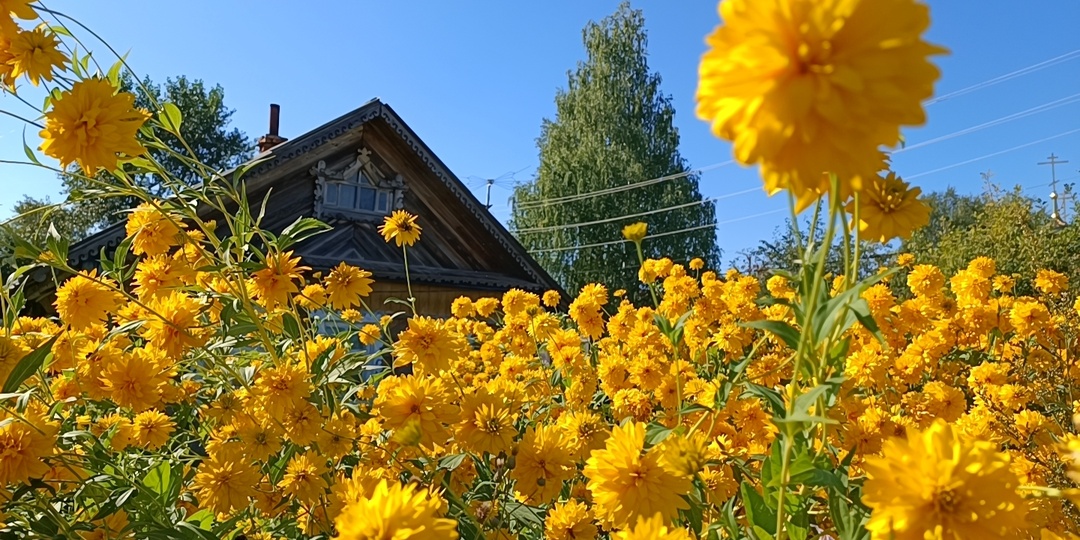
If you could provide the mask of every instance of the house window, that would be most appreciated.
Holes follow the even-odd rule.
[[[376,187],[366,176],[362,171],[357,170],[342,180],[332,180],[326,182],[323,198],[323,204],[328,208],[384,214],[389,213],[392,196],[390,191]]]

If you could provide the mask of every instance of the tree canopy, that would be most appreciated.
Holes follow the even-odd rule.
[[[701,199],[697,178],[679,152],[679,134],[673,123],[675,113],[670,97],[660,90],[661,77],[648,68],[647,39],[642,12],[622,3],[617,12],[597,23],[592,21],[582,32],[587,57],[568,76],[567,88],[557,91],[555,119],[544,119],[537,143],[540,161],[534,180],[516,188],[510,228],[537,260],[569,290],[576,291],[585,283],[598,281],[633,294],[642,294],[636,279],[637,256],[633,244],[622,241],[621,227],[639,221],[648,223],[649,233],[665,235],[645,241],[646,256],[667,256],[681,263],[698,256],[714,266],[719,258],[714,229],[715,213],[713,203]],[[668,176],[675,178],[651,182],[641,182]]]

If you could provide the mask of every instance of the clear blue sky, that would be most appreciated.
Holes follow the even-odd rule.
[[[618,0],[495,1],[375,1],[253,2],[192,0],[176,2],[54,0],[46,5],[76,16],[121,51],[130,51],[129,61],[138,72],[158,80],[180,73],[224,86],[227,104],[237,110],[233,123],[254,138],[266,132],[268,103],[282,104],[281,135],[293,138],[378,96],[393,106],[431,147],[483,199],[483,178],[500,178],[493,191],[494,215],[505,221],[512,182],[528,180],[537,165],[536,138],[542,118],[554,115],[554,91],[565,84],[567,72],[582,58],[581,27],[614,11]],[[935,0],[929,39],[952,50],[938,61],[944,74],[937,87],[939,96],[1080,49],[1080,0],[1043,0],[1022,5],[1005,1]],[[922,174],[1080,128],[1080,100],[1066,101],[1050,110],[904,152],[894,158],[894,168],[930,192],[953,186],[966,193],[981,190],[980,172],[992,170],[998,183],[1029,186],[1032,194],[1046,197],[1050,168],[1035,166],[1052,152],[1071,162],[1058,168],[1058,178],[1080,179],[1080,132],[928,174]],[[663,76],[663,90],[673,96],[684,157],[696,168],[730,160],[730,147],[713,138],[693,113],[697,66],[705,36],[718,22],[715,1],[640,0],[633,3],[644,10],[649,33],[651,67]],[[928,125],[906,133],[909,146],[1080,94],[1080,56],[1059,64],[930,106]],[[59,183],[50,173],[0,164],[0,216],[9,216],[12,204],[24,194],[57,198]],[[717,231],[725,260],[772,234],[785,215],[778,213],[734,223]],[[702,174],[701,189],[706,196],[720,196],[760,185],[756,171],[728,165]],[[717,205],[717,220],[736,219],[786,207],[785,200],[754,192],[721,200]],[[0,158],[23,159],[21,125],[5,117],[0,120]],[[14,111],[19,105],[7,96],[1,106]]]

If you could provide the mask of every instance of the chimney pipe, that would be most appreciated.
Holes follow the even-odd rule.
[[[270,104],[270,112],[269,133],[258,139],[257,143],[260,153],[265,152],[288,140],[279,136],[280,105],[276,104]]]
[[[278,136],[279,134],[280,104],[270,104],[270,112],[269,135]]]

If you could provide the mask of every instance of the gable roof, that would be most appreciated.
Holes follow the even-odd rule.
[[[285,176],[307,170],[320,159],[359,141],[364,125],[380,119],[432,174],[468,214],[467,219],[474,219],[529,279],[494,279],[486,281],[488,286],[499,283],[526,288],[560,290],[559,286],[525,249],[454,174],[444,164],[391,107],[376,98],[346,114],[293,139],[280,144],[262,153],[246,164],[222,175],[227,178],[240,168],[249,167],[244,177],[249,193],[267,189]],[[72,246],[68,253],[73,267],[91,266],[101,250],[108,251],[116,247],[125,237],[125,226],[122,222],[111,226]],[[453,273],[429,271],[427,276],[414,276],[429,282],[457,282]],[[460,276],[459,279],[476,281],[478,274],[470,276]],[[387,267],[388,278],[395,279],[393,271]],[[334,236],[338,231],[331,231],[319,236]],[[482,285],[482,278],[475,285]]]

